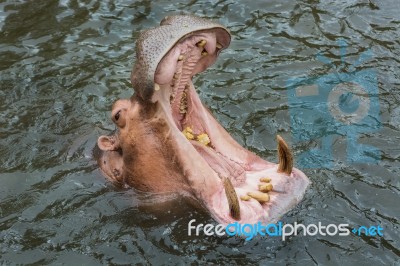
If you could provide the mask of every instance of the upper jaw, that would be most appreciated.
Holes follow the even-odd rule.
[[[224,26],[199,17],[184,15],[167,17],[163,19],[160,26],[143,32],[139,36],[136,48],[136,61],[131,76],[131,82],[138,96],[144,100],[154,102],[153,95],[158,85],[162,84],[172,76],[168,75],[166,79],[160,76],[161,82],[157,85],[157,69],[162,61],[168,56],[174,56],[173,60],[168,62],[177,62],[181,52],[175,48],[185,41],[189,41],[192,45],[197,43],[203,34],[211,33],[215,36],[209,39],[206,48],[211,56],[202,64],[198,64],[194,70],[193,74],[203,71],[214,62],[220,50],[224,49],[229,46],[231,38],[229,31]],[[218,42],[220,47],[217,53],[213,53]],[[169,69],[176,69],[174,67]]]
[[[184,129],[183,125],[193,111],[192,105],[197,105],[196,111],[202,110],[202,106],[197,94],[192,83],[192,77],[196,74],[203,71],[215,62],[220,52],[228,46],[230,41],[230,35],[228,31],[220,25],[206,21],[196,17],[190,17],[192,23],[189,28],[193,30],[183,36],[176,35],[177,40],[166,52],[165,50],[159,62],[154,55],[146,65],[157,65],[153,78],[153,88],[147,91],[142,87],[138,87],[137,96],[143,99],[143,95],[151,94],[149,101],[153,102],[162,101],[170,104],[170,111],[176,127],[181,131]],[[140,51],[139,59],[145,57],[148,53],[150,37],[154,34],[161,35],[165,27],[181,28],[182,24],[186,23],[187,16],[173,16],[163,20],[160,27],[149,30],[153,32],[149,36],[147,30],[143,35],[143,40],[138,41],[137,51]],[[132,77],[140,75],[139,69],[143,63],[138,60],[135,65]],[[194,119],[191,120],[198,125],[190,125],[202,130],[201,125]],[[178,34],[178,32],[174,31],[172,33]],[[142,48],[141,44],[146,44]]]

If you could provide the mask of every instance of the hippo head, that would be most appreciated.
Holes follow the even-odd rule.
[[[219,53],[229,45],[231,37],[229,31],[222,26],[202,18],[186,15],[179,15],[164,18],[158,27],[142,32],[137,42],[136,51],[137,60],[132,72],[131,79],[135,92],[130,99],[117,100],[112,107],[111,117],[118,129],[111,135],[99,137],[95,154],[96,159],[105,175],[117,183],[134,187],[138,190],[152,192],[181,192],[194,198],[201,206],[205,207],[218,222],[225,224],[235,221],[246,223],[267,222],[274,222],[301,200],[310,182],[301,171],[293,167],[293,162],[290,150],[282,138],[277,136],[279,164],[274,164],[266,161],[242,147],[226,132],[202,103],[192,82],[192,77],[214,63]]]

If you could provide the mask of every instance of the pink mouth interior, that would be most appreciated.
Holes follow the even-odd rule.
[[[241,220],[248,222],[255,221],[274,221],[300,201],[309,182],[307,178],[301,171],[294,169],[290,176],[277,172],[277,165],[263,160],[239,145],[222,127],[202,104],[192,82],[192,77],[205,69],[215,61],[221,49],[221,43],[226,43],[224,39],[219,39],[218,29],[205,32],[199,32],[181,39],[159,63],[155,76],[155,81],[159,86],[164,95],[163,100],[168,101],[171,121],[180,133],[189,127],[195,137],[205,133],[209,138],[210,142],[207,146],[195,139],[185,139],[193,146],[192,152],[197,152],[219,178],[229,178],[234,186],[238,197],[245,195],[250,191],[257,191],[260,177],[271,177],[274,188],[270,193],[270,202],[260,204],[255,198],[245,202],[239,199],[241,212]],[[208,199],[211,205],[207,207],[217,219],[227,223],[235,220],[229,215],[228,205],[222,184],[220,185],[212,199]],[[205,40],[207,43],[203,46],[198,44]]]
[[[245,182],[245,169],[218,149],[213,142],[216,129],[210,126],[210,122],[207,117],[207,111],[203,106],[192,83],[192,77],[205,69],[215,61],[220,50],[216,44],[225,40],[218,40],[218,29],[213,31],[201,32],[184,39],[174,46],[159,64],[155,77],[156,83],[160,84],[163,89],[166,85],[171,90],[170,99],[172,114],[176,127],[181,131],[188,127],[192,129],[194,137],[204,133],[209,136],[211,143],[207,146],[202,144],[195,140],[189,140],[197,151],[207,162],[212,169],[221,176],[230,177],[235,185]],[[206,41],[205,46],[198,46],[201,41]],[[177,60],[178,56],[183,56],[183,60]],[[183,104],[187,106],[184,110],[181,110]]]

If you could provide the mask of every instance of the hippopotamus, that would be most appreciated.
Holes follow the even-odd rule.
[[[231,36],[227,28],[210,20],[192,15],[175,15],[164,17],[159,26],[141,32],[136,42],[136,60],[131,76],[131,82],[135,92],[130,98],[117,100],[112,107],[111,118],[116,127],[115,132],[98,138],[95,156],[101,170],[113,182],[134,188],[140,191],[159,193],[179,193],[193,198],[198,205],[206,209],[218,223],[227,224],[238,221],[242,223],[275,222],[302,200],[310,181],[303,172],[293,167],[293,157],[289,147],[282,137],[277,136],[278,163],[268,162],[239,145],[213,116],[209,110],[203,105],[192,81],[193,76],[205,70],[215,62],[219,54],[228,47],[231,41]]]

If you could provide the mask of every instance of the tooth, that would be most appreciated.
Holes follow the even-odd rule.
[[[277,172],[282,173],[289,175],[291,174],[293,167],[293,159],[292,154],[288,146],[281,136],[277,135],[278,146],[278,150],[279,164]]]
[[[255,192],[248,192],[247,195],[255,199],[261,203],[264,203],[269,201],[269,199],[270,199],[268,194],[266,193],[261,192],[257,191],[253,191]]]
[[[175,73],[173,77],[175,79],[177,79],[179,75],[177,74],[179,73]]]
[[[220,43],[217,42],[216,45],[217,48],[220,49],[223,47]]]
[[[202,134],[201,134],[197,136],[197,140],[201,143],[207,146],[210,142],[209,136],[205,133],[204,133]]]
[[[160,88],[159,84],[155,83],[154,88],[155,92],[156,91],[160,90]]]
[[[271,183],[267,183],[265,184],[259,184],[259,191],[264,192],[268,192],[272,190],[273,188],[272,184]]]
[[[178,60],[178,61],[182,61],[184,58],[184,56],[183,55],[179,55]]]
[[[192,131],[191,127],[187,127],[186,126],[185,131],[192,133],[193,133],[193,129]]]
[[[201,54],[203,56],[209,55],[208,54],[208,52],[204,50],[203,51]]]
[[[185,136],[187,139],[192,140],[194,139],[194,135],[191,133],[193,133],[191,128],[190,127],[186,127],[182,132]]]
[[[196,46],[200,47],[204,47],[206,44],[206,40],[202,40],[196,44],[198,45]]]
[[[246,201],[250,200],[252,198],[250,196],[246,195],[242,195],[240,198],[241,200]]]
[[[229,207],[230,214],[232,218],[236,220],[240,220],[241,218],[240,211],[240,207],[237,195],[235,190],[229,178],[224,177],[222,181],[225,189],[225,192],[227,199]]]
[[[264,178],[260,178],[261,183],[262,182],[266,182],[267,183],[271,181],[271,178],[267,177],[262,177]]]

